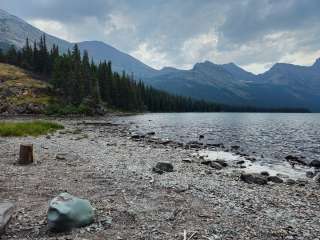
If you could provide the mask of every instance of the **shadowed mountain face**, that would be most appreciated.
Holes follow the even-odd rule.
[[[201,99],[236,105],[247,105],[265,107],[301,107],[308,108],[314,111],[320,111],[320,60],[318,59],[314,65],[309,67],[278,63],[273,66],[269,71],[259,75],[255,75],[244,70],[232,63],[230,64],[219,65],[208,62],[198,63],[190,70],[182,70],[160,71],[157,76],[146,79],[147,83],[164,90],[174,93]]]
[[[232,63],[220,65],[215,64],[208,61],[201,63],[197,63],[191,70],[183,70],[167,67],[157,71],[129,55],[118,50],[102,42],[94,41],[78,42],[79,48],[83,51],[88,50],[89,54],[97,63],[104,60],[111,61],[113,65],[113,69],[118,72],[124,71],[129,74],[134,74],[135,79],[141,79],[156,88],[167,91],[171,93],[212,101],[235,105],[246,105],[264,107],[300,107],[307,108],[313,111],[320,111],[320,59],[317,60],[313,66],[307,67],[280,63],[276,64],[268,71],[258,76],[246,71]],[[23,46],[27,37],[32,42],[40,39],[43,32],[22,20],[0,9],[0,48],[7,49],[10,45],[14,45],[19,48]],[[50,35],[46,34],[47,43],[50,48],[53,44],[58,45],[62,51],[67,51],[68,48],[72,48],[73,43],[68,42]]]
[[[157,70],[150,67],[129,55],[125,53],[121,52],[113,47],[102,42],[96,41],[86,41],[78,43],[80,50],[86,50],[89,52],[89,56],[93,57],[96,62],[107,60],[108,61],[109,59],[112,63],[113,69],[118,72],[126,71],[126,73],[131,74],[133,73],[136,78],[143,78],[152,76],[156,74]]]

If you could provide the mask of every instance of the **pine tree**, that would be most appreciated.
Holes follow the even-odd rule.
[[[6,62],[13,65],[18,65],[18,58],[16,48],[12,45],[9,49],[6,55]]]
[[[85,50],[83,54],[82,63],[82,72],[84,88],[84,96],[86,96],[86,97],[90,95],[92,87],[91,76],[91,70],[90,65],[88,52]]]
[[[5,56],[3,51],[1,47],[0,50],[0,62],[4,62],[5,60]]]

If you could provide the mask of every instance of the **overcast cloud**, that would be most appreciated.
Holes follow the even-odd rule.
[[[263,72],[276,62],[285,62],[304,65],[311,65],[320,55],[320,0],[314,0],[150,0],[30,0],[26,1],[16,0],[1,0],[0,7],[5,10],[26,20],[30,23],[49,33],[73,42],[87,40],[100,40],[130,54],[151,66],[158,69],[167,66],[182,68],[190,68],[197,62],[207,60],[217,63],[235,62],[248,70],[255,72]]]

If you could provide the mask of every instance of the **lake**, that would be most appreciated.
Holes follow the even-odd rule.
[[[240,146],[240,151],[255,157],[263,164],[284,165],[286,155],[302,156],[307,163],[313,160],[320,160],[320,114],[270,113],[157,113],[153,114],[144,114],[120,118],[120,122],[131,124],[131,129],[143,132],[154,131],[157,137],[168,139],[185,143],[192,141],[199,140],[200,135],[204,136],[203,142],[213,144],[223,143],[227,149],[234,145]]]

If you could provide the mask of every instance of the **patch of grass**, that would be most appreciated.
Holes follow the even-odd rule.
[[[6,137],[13,136],[21,137],[24,136],[37,136],[42,135],[53,132],[59,129],[64,129],[64,126],[61,125],[57,123],[47,121],[43,121],[38,120],[38,121],[15,122],[0,122],[0,136]]]

